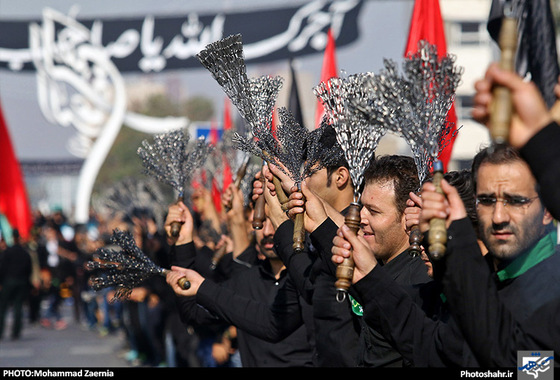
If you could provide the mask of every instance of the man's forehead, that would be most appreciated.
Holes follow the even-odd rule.
[[[315,164],[312,168],[313,172],[310,177],[315,177],[319,176],[324,175],[327,173],[327,169],[326,167],[322,167],[317,170],[318,164]]]
[[[388,191],[394,192],[394,181],[391,179],[376,179],[368,181],[367,181],[364,187],[364,192],[367,190],[371,191],[375,191],[379,190]]]
[[[504,191],[511,193],[529,191],[534,191],[536,187],[536,181],[531,172],[527,164],[521,161],[516,161],[512,162],[495,164],[493,163],[483,163],[479,168],[477,176],[477,193],[491,191],[495,192]]]
[[[394,190],[395,192],[394,183],[392,180],[378,180],[374,181],[371,181],[366,184],[362,193],[362,204],[366,205],[372,202],[378,202],[384,199],[379,199],[379,195],[383,194],[384,198],[387,198],[391,201],[394,199]]]

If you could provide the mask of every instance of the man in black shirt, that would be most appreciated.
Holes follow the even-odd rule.
[[[554,234],[546,234],[550,229],[550,214],[543,210],[539,200],[535,198],[537,188],[533,179],[522,159],[513,154],[514,159],[510,162],[493,159],[488,161],[483,173],[484,187],[480,189],[483,226],[481,234],[486,234],[486,241],[498,252],[493,261],[484,260],[476,240],[478,236],[473,229],[457,191],[444,182],[443,186],[447,200],[435,193],[433,185],[428,184],[424,186],[422,215],[426,223],[433,217],[448,217],[448,254],[438,267],[445,286],[446,305],[450,307],[461,328],[460,334],[449,335],[449,324],[427,318],[402,289],[395,288],[393,283],[379,271],[375,261],[370,260],[366,245],[359,237],[354,239],[343,226],[335,251],[342,256],[348,255],[346,244],[351,243],[356,264],[354,287],[366,301],[366,309],[383,310],[386,318],[375,318],[374,323],[383,325],[387,334],[401,338],[401,351],[419,359],[414,362],[420,365],[515,366],[517,350],[554,350],[558,356],[559,327],[557,315],[560,311],[557,271],[558,263]],[[485,78],[478,82],[473,117],[487,123],[494,82],[512,89],[516,112],[510,131],[510,144],[519,148],[541,186],[538,190],[545,205],[558,219],[558,185],[560,156],[556,142],[560,141],[560,130],[548,111],[535,85],[522,79],[516,74],[501,70],[494,64],[488,70]],[[384,289],[394,289],[390,297],[380,297]],[[467,356],[472,354],[471,347],[478,361],[468,361]],[[471,348],[461,349],[462,341],[469,342]],[[508,175],[501,175],[497,168],[510,171]],[[531,252],[537,249],[541,254],[536,256]],[[500,185],[489,188],[493,181]],[[511,181],[516,181],[516,188],[511,187]],[[522,260],[532,256],[535,260]]]
[[[466,337],[482,364],[496,366],[513,366],[517,364],[517,350],[553,350],[557,358],[560,353],[560,327],[558,315],[560,311],[560,294],[558,273],[559,257],[555,237],[550,242],[551,248],[545,249],[545,236],[536,244],[540,249],[532,249],[510,261],[508,266],[502,269],[502,281],[498,283],[476,281],[484,276],[484,264],[466,242],[462,252],[473,254],[450,257],[444,279],[453,312],[463,317],[459,320]],[[560,152],[557,147],[560,140],[560,128],[553,118],[534,83],[525,81],[519,75],[500,69],[497,64],[491,64],[484,78],[475,84],[477,91],[472,117],[483,123],[487,122],[492,98],[492,88],[496,83],[511,89],[516,114],[510,128],[509,143],[517,149],[528,164],[527,169],[521,176],[521,185],[534,184],[540,197],[531,202],[534,194],[522,194],[527,201],[516,206],[524,214],[525,223],[530,225],[528,231],[541,228],[548,213],[543,213],[543,223],[539,220],[528,220],[534,209],[545,207],[556,219],[560,218],[558,193]],[[492,239],[505,253],[518,233],[515,229],[509,227],[510,236],[500,236],[499,229]],[[510,298],[517,300],[514,308],[502,296],[504,282],[517,283],[516,292],[510,292]],[[450,211],[460,210],[460,203],[451,201],[455,198],[451,192],[448,196]],[[505,212],[506,201],[501,200],[493,206],[495,214],[499,213],[498,208]],[[517,200],[507,193],[509,205]],[[525,265],[516,265],[525,256]],[[527,281],[521,284],[520,277],[528,277]],[[524,274],[514,276],[525,268]],[[448,219],[456,219],[451,213]],[[507,226],[511,221],[505,220]],[[555,90],[559,93],[558,84]]]
[[[238,343],[243,367],[293,367],[312,366],[314,349],[313,338],[301,321],[302,315],[296,326],[288,332],[284,338],[275,342],[268,341],[252,333],[251,328],[241,328],[238,318],[247,321],[253,316],[245,306],[247,301],[256,301],[269,306],[286,289],[287,273],[282,262],[275,253],[273,240],[275,229],[270,220],[266,219],[261,230],[255,230],[255,244],[247,247],[231,264],[236,267],[229,278],[221,283],[203,277],[197,272],[191,269],[195,264],[197,253],[192,240],[192,227],[187,208],[182,205],[181,213],[175,213],[177,206],[172,206],[175,211],[169,213],[166,226],[174,220],[186,222],[181,229],[175,248],[175,263],[181,267],[173,266],[174,271],[167,277],[167,281],[179,296],[178,302],[179,312],[185,322],[200,324],[211,324],[221,320],[238,326]],[[177,286],[177,280],[186,276],[191,283],[191,288],[186,291]],[[217,307],[211,313],[210,308],[219,305],[228,312],[222,313]],[[254,261],[256,254],[261,255],[265,259]],[[297,303],[295,311],[299,316],[302,312]],[[199,305],[208,305],[206,309]],[[183,215],[177,219],[178,214]]]
[[[13,304],[13,314],[14,316],[11,335],[11,339],[18,339],[21,333],[23,320],[23,305],[30,291],[30,278],[32,270],[32,264],[31,257],[28,251],[24,248],[20,242],[19,232],[14,229],[14,244],[6,249],[4,252],[0,252],[0,339],[2,338],[5,322],[5,318],[10,304]]]
[[[365,184],[361,199],[362,206],[361,215],[361,237],[369,248],[370,258],[384,268],[385,272],[398,284],[411,288],[431,281],[424,264],[420,258],[412,257],[408,254],[409,240],[404,211],[409,193],[418,189],[418,178],[413,158],[404,156],[383,156],[375,159],[364,173]],[[351,313],[355,322],[360,326],[358,344],[354,366],[400,366],[409,364],[380,331],[367,325],[362,315],[360,300],[350,299]],[[322,206],[320,199],[310,190],[303,193],[306,197],[305,212],[311,239],[317,246],[321,254],[321,259],[333,279],[335,278],[336,267],[331,260],[333,241],[339,225],[344,224],[339,215],[335,222]],[[336,304],[334,280],[328,286],[332,289],[330,303]]]

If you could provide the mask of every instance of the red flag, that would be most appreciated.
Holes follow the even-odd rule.
[[[408,39],[405,51],[405,57],[418,51],[418,41],[425,40],[431,44],[437,46],[438,54],[440,58],[446,55],[447,51],[443,20],[441,14],[439,0],[415,0],[415,3],[412,15]],[[450,159],[455,138],[450,136],[450,141],[440,154],[439,159],[443,162],[445,172]],[[452,132],[456,132],[456,124],[457,120],[454,103],[448,113],[448,121],[453,124]]]
[[[226,157],[225,156],[223,160],[224,162],[223,179],[223,183],[222,188],[225,190],[233,181],[233,176],[230,165],[227,161]]]
[[[232,128],[232,123],[230,109],[230,103],[229,98],[226,98],[224,104],[224,118],[223,131],[228,130]]]
[[[211,181],[210,185],[211,189],[210,189],[213,202],[215,208],[219,213],[221,209],[221,194],[219,189],[217,186],[215,177],[211,174]],[[213,120],[211,126],[209,136],[211,144],[216,147],[219,140],[219,136],[215,120]]]
[[[4,214],[13,228],[18,230],[21,236],[25,239],[29,238],[30,231],[33,223],[31,209],[28,201],[26,187],[21,172],[20,166],[15,156],[7,126],[2,113],[1,104],[0,107],[0,212]]]
[[[335,41],[330,28],[327,35],[327,42],[325,50],[321,74],[320,82],[327,82],[330,78],[339,76],[338,74],[335,50]],[[315,116],[315,128],[319,127],[324,113],[324,109],[322,101],[318,100],[317,105]]]
[[[214,206],[217,212],[220,213],[221,211],[221,194],[220,190],[217,185],[216,180],[215,178],[212,178],[211,189],[211,194]]]
[[[276,121],[277,113],[275,107],[272,111],[271,124],[271,130],[274,138],[276,138]]]
[[[214,146],[216,146],[219,140],[219,135],[216,124],[215,120],[212,120],[210,129],[209,136],[210,143]]]

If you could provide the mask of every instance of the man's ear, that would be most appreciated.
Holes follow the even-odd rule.
[[[350,174],[348,168],[341,166],[335,171],[334,176],[335,176],[333,179],[336,184],[338,188],[343,188],[349,184],[350,178]]]
[[[543,225],[547,225],[551,223],[554,219],[550,213],[546,208],[544,208],[543,219]]]

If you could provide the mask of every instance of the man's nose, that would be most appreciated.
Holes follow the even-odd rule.
[[[263,235],[266,236],[273,236],[275,231],[272,223],[270,220],[271,219],[266,218],[263,225]]]
[[[510,219],[510,215],[506,205],[501,201],[499,200],[495,203],[492,215],[492,220],[494,224],[499,225],[508,222]]]
[[[362,207],[360,211],[360,224],[363,225],[368,225],[369,223],[368,219],[369,213],[365,207]]]

